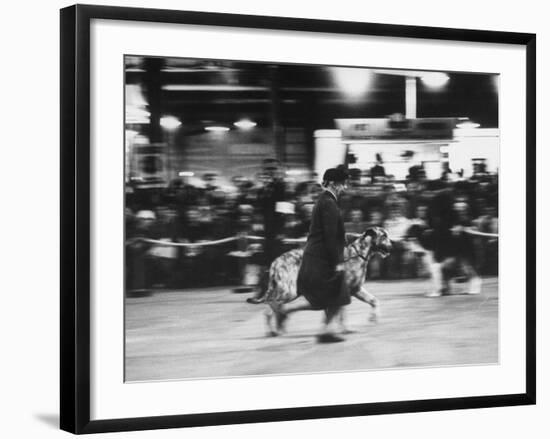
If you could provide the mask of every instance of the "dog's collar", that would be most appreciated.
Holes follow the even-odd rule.
[[[367,260],[367,258],[361,254],[354,244],[350,244],[350,246],[355,252],[356,254],[353,256],[351,256],[346,260],[343,261],[346,262],[352,259],[354,259],[358,257],[362,259],[366,262]]]

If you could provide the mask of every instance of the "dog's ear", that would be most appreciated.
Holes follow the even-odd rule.
[[[355,241],[358,238],[363,236],[363,235],[355,233],[346,233],[345,235],[346,245],[348,245]]]
[[[377,239],[378,235],[378,232],[376,228],[372,228],[372,227],[366,230],[363,235],[364,238],[368,236],[370,236],[371,237],[373,241]]]

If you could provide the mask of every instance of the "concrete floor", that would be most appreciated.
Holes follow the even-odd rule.
[[[316,343],[315,336],[321,325],[322,312],[308,311],[293,314],[288,321],[286,334],[279,337],[267,337],[263,313],[266,305],[251,305],[244,301],[251,294],[235,294],[229,289],[212,289],[156,292],[151,297],[127,298],[125,312],[126,334],[126,381],[139,381],[301,373],[493,363],[498,362],[498,303],[497,278],[485,278],[483,284],[482,295],[472,296],[458,294],[437,298],[423,297],[430,285],[427,280],[367,282],[368,289],[380,299],[382,314],[378,323],[369,323],[370,307],[354,298],[347,308],[347,326],[354,332],[346,336],[346,342],[325,345]],[[464,286],[456,285],[455,293]]]

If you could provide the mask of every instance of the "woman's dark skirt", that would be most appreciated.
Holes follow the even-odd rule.
[[[314,309],[324,309],[328,307],[337,307],[349,304],[351,301],[349,290],[345,281],[344,272],[335,272],[333,267],[326,260],[305,254],[304,255],[298,275],[297,286],[298,294],[302,295],[307,299]]]

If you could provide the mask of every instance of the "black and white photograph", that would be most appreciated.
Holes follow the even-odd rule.
[[[550,100],[548,83],[550,34],[543,3],[462,0],[458,5],[432,0],[380,2],[322,2],[223,0],[102,0],[81,4],[30,1],[9,3],[3,21],[4,146],[2,179],[4,212],[2,306],[3,436],[51,439],[73,434],[100,434],[112,437],[281,439],[306,436],[440,439],[546,437],[550,387],[544,373],[549,364],[546,259],[549,234],[546,188],[550,185],[544,105]]]
[[[124,58],[124,144],[116,145],[124,155],[124,382],[189,380],[499,364],[499,171],[500,159],[499,92],[500,74],[493,72],[427,71],[370,66],[321,65],[126,54]]]

